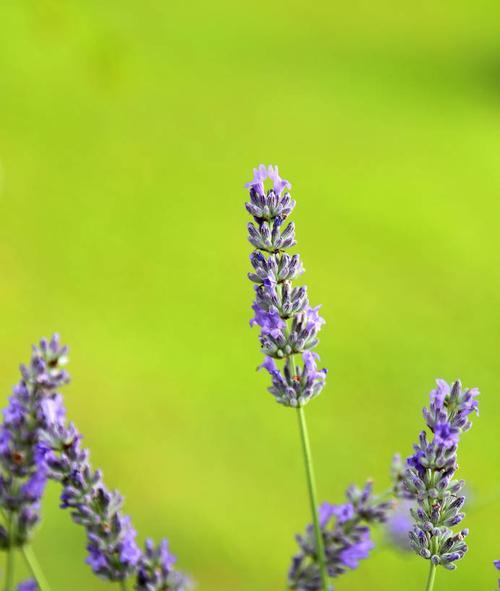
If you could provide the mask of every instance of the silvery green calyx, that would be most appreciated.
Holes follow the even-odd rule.
[[[268,389],[278,402],[286,406],[296,407],[304,405],[321,392],[325,382],[326,370],[317,370],[318,355],[312,351],[318,343],[318,333],[325,321],[319,316],[319,306],[312,308],[309,304],[306,286],[293,286],[293,283],[304,271],[299,255],[292,256],[285,251],[296,244],[294,223],[285,223],[296,204],[287,190],[291,188],[290,183],[279,176],[277,167],[260,165],[254,172],[254,179],[245,185],[249,189],[250,200],[246,205],[247,210],[253,217],[254,221],[248,225],[249,241],[256,248],[249,257],[254,270],[247,275],[255,285],[254,315],[250,325],[258,325],[261,331],[260,336],[261,350],[267,356],[262,366],[271,374],[272,386]],[[270,181],[272,186],[267,191],[264,186],[266,181]],[[285,361],[280,368],[275,361]],[[302,363],[296,363],[296,356]]]
[[[346,492],[346,503],[339,505],[324,503],[320,506],[319,520],[325,551],[327,571],[330,578],[335,578],[358,567],[360,560],[367,558],[374,545],[371,539],[370,526],[379,523],[385,522],[392,507],[392,502],[379,501],[373,495],[373,484],[369,482],[361,489],[351,485]],[[298,591],[321,591],[322,584],[316,549],[313,526],[308,525],[305,534],[296,536],[300,550],[293,558],[288,579],[289,588]]]
[[[464,539],[468,533],[467,529],[456,532],[451,529],[463,521],[464,515],[462,509],[466,498],[461,493],[465,482],[454,479],[457,468],[457,450],[460,436],[471,427],[469,415],[474,412],[478,413],[477,388],[464,390],[458,380],[451,386],[442,380],[437,380],[437,387],[430,393],[430,406],[422,411],[431,437],[423,430],[420,435],[419,442],[414,447],[414,454],[407,459],[406,464],[401,471],[396,491],[402,496],[415,499],[417,505],[412,511],[414,525],[410,534],[410,544],[414,551],[435,565],[440,565],[450,570],[456,569],[456,561],[462,558],[468,549]]]
[[[21,380],[14,388],[7,407],[4,411],[4,420],[0,428],[0,502],[6,522],[6,526],[0,526],[0,547],[7,548],[24,545],[29,539],[35,526],[39,520],[40,503],[45,487],[47,475],[46,467],[37,445],[40,431],[44,426],[44,416],[41,410],[43,403],[58,395],[56,391],[70,380],[64,368],[67,361],[67,348],[60,345],[58,336],[54,335],[50,341],[42,339],[39,345],[33,347],[31,359],[29,366],[21,365]]]

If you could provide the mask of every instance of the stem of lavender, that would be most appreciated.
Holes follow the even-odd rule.
[[[426,591],[431,591],[433,590],[436,572],[436,565],[434,565],[431,560],[430,563],[430,568],[426,586]]]
[[[12,544],[13,532],[13,517],[11,512],[8,519],[9,542],[9,546],[7,550],[6,557],[6,572],[5,587],[5,591],[13,591],[14,579],[14,564],[15,560],[14,549]]]
[[[309,496],[317,551],[317,555],[322,584],[323,591],[328,591],[329,588],[323,540],[319,522],[317,507],[317,499],[315,479],[307,427],[303,405],[297,408],[305,466]]]
[[[40,590],[41,591],[50,591],[49,585],[44,575],[40,565],[32,548],[30,545],[24,545],[22,548],[22,552],[27,565]]]

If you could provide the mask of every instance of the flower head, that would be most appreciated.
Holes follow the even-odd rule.
[[[346,503],[338,505],[323,503],[319,508],[319,522],[324,544],[327,570],[330,577],[335,578],[348,571],[357,568],[361,560],[367,558],[374,545],[371,539],[369,526],[377,523],[386,522],[392,503],[379,501],[373,497],[373,484],[369,482],[361,489],[351,485],[346,492]],[[289,588],[299,591],[320,591],[322,587],[313,528],[310,524],[304,534],[296,537],[301,550],[293,557],[289,573]]]
[[[248,226],[249,240],[255,249],[250,258],[253,269],[248,278],[255,284],[254,316],[250,322],[251,326],[259,325],[261,349],[268,359],[261,365],[271,373],[272,384],[268,389],[278,402],[286,406],[296,407],[305,404],[320,393],[325,384],[326,370],[318,370],[316,366],[318,355],[312,351],[318,344],[318,334],[325,321],[319,316],[319,306],[310,307],[306,287],[294,287],[292,283],[304,270],[298,255],[289,256],[285,251],[295,245],[295,228],[293,223],[283,224],[296,205],[287,190],[291,188],[290,183],[279,176],[277,167],[261,165],[254,169],[254,179],[245,185],[250,191],[250,200],[245,206],[255,221]],[[274,185],[266,192],[264,186],[265,179],[270,179]],[[282,366],[269,362],[271,358],[283,361]]]
[[[392,474],[396,476],[395,491],[400,497],[414,500],[415,504],[411,511],[413,526],[409,533],[410,547],[422,557],[451,570],[456,569],[456,562],[463,557],[467,550],[467,546],[464,540],[468,533],[467,528],[456,533],[451,529],[464,519],[463,506],[466,498],[461,494],[464,482],[454,479],[457,468],[457,450],[460,436],[472,426],[468,415],[478,412],[477,389],[463,390],[458,380],[451,386],[442,380],[438,380],[436,389],[431,392],[429,407],[423,410],[423,416],[431,433],[430,438],[424,430],[420,434],[419,441],[414,447],[414,453],[407,459],[405,467],[399,462]]]

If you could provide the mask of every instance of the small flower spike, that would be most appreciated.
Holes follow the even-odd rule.
[[[464,390],[458,380],[450,386],[444,380],[437,380],[437,387],[430,393],[430,406],[423,410],[423,415],[431,436],[425,431],[421,432],[418,443],[414,447],[414,454],[407,459],[405,465],[401,465],[392,472],[396,476],[395,491],[400,497],[416,500],[416,505],[411,511],[414,523],[409,535],[411,547],[415,552],[435,565],[440,565],[449,570],[455,569],[457,561],[462,558],[467,551],[467,546],[464,540],[468,533],[467,528],[455,533],[452,529],[464,520],[463,507],[466,499],[461,493],[464,485],[464,481],[454,479],[457,468],[457,450],[460,436],[472,426],[468,416],[474,413],[478,414],[478,399],[479,391],[475,388]]]
[[[370,533],[370,525],[386,522],[393,502],[381,502],[374,498],[372,482],[368,482],[362,489],[352,486],[346,490],[347,503],[339,505],[324,503],[319,508],[319,520],[324,543],[328,576],[334,578],[358,567],[360,561],[368,557],[370,552],[374,547]],[[323,588],[316,553],[313,526],[309,524],[304,535],[297,536],[300,551],[293,558],[288,578],[289,588],[298,591],[318,591]]]

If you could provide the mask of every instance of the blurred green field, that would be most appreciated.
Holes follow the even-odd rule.
[[[203,591],[282,591],[296,533],[309,518],[295,415],[266,394],[267,377],[254,372],[260,360],[256,331],[248,328],[252,290],[246,278],[250,248],[246,240],[245,183],[258,162],[276,163],[293,184],[297,206],[294,218],[312,303],[323,303],[322,362],[330,369],[328,388],[308,409],[321,500],[340,500],[346,485],[374,476],[381,491],[388,485],[389,462],[394,451],[408,452],[422,425],[420,411],[436,376],[481,387],[481,414],[460,450],[461,471],[475,500],[465,523],[470,529],[470,551],[455,573],[438,572],[438,591],[494,588],[496,577],[491,562],[500,556],[498,514],[500,507],[499,419],[500,249],[500,10],[497,2],[431,1],[405,6],[393,0],[378,2],[212,2],[0,0],[0,390],[4,402],[17,378],[17,363],[28,358],[30,343],[57,329],[71,348],[72,385],[66,389],[67,404],[109,485],[120,489],[141,537],[167,535],[183,569],[191,572]],[[55,590],[105,590],[84,565],[84,535],[57,506],[57,487],[51,487],[35,546]],[[338,591],[421,591],[428,565],[416,557],[402,557],[382,544],[370,560],[338,581]]]

